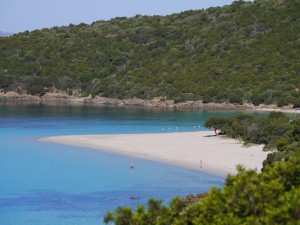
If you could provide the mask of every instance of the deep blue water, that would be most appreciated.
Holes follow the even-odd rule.
[[[229,116],[234,113],[216,112],[185,112],[136,109],[78,106],[14,105],[0,105],[0,225],[87,225],[102,224],[103,217],[106,212],[114,209],[118,206],[130,206],[134,207],[138,204],[146,203],[148,198],[152,197],[164,199],[167,204],[175,195],[184,196],[191,193],[200,193],[209,190],[212,185],[221,187],[225,178],[167,165],[81,148],[49,143],[38,142],[36,138],[57,135],[81,134],[147,133],[196,131],[205,130],[203,124],[206,119],[212,116]],[[133,161],[135,166],[134,170],[128,169],[129,163]],[[134,195],[142,198],[136,201],[129,198]]]

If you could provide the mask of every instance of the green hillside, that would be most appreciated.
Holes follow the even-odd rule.
[[[137,16],[130,18],[116,18],[109,21],[98,21],[89,25],[83,24],[52,28],[20,33],[7,38],[0,38],[0,89],[9,90],[25,89],[28,93],[41,95],[55,86],[58,89],[71,91],[78,90],[84,95],[90,94],[122,99],[137,97],[148,99],[157,96],[165,96],[176,101],[199,100],[206,102],[225,102],[240,103],[247,102],[257,104],[263,103],[283,105],[292,104],[296,107],[300,107],[300,13],[300,0],[258,0],[253,2],[238,1],[229,6],[210,8],[206,10],[187,11],[167,16]]]

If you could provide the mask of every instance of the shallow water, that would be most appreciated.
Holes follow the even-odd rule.
[[[188,112],[147,110],[139,108],[122,108],[74,106],[18,105],[0,105],[0,224],[7,225],[51,225],[71,225],[102,224],[103,217],[106,212],[120,206],[128,205],[134,207],[138,204],[146,203],[148,198],[154,197],[164,199],[167,204],[175,195],[183,196],[208,191],[212,184],[220,188],[225,178],[167,165],[81,148],[49,143],[37,142],[36,138],[56,135],[83,134],[147,133],[177,132],[207,130],[203,127],[204,120],[212,116],[230,116],[235,112]],[[134,162],[135,167],[132,171],[128,167],[130,162]],[[134,195],[142,198],[135,201],[129,198]]]

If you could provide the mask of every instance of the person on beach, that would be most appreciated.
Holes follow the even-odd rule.
[[[215,129],[215,133],[217,137],[222,131],[220,130],[222,129]]]

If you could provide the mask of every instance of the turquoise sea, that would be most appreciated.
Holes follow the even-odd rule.
[[[168,165],[81,148],[49,143],[38,142],[36,138],[56,135],[87,134],[145,133],[178,132],[206,130],[203,126],[204,121],[211,116],[230,116],[234,112],[186,112],[137,108],[121,108],[60,105],[56,106],[39,105],[0,105],[0,225],[91,225],[102,224],[103,217],[106,212],[114,209],[118,206],[130,206],[134,207],[142,203],[146,203],[148,198],[154,197],[160,199],[164,199],[166,204],[176,195],[183,196],[208,191],[212,185],[221,187],[225,178]],[[130,162],[134,162],[135,167],[134,171],[128,168]],[[130,200],[133,195],[142,197],[138,200]]]

